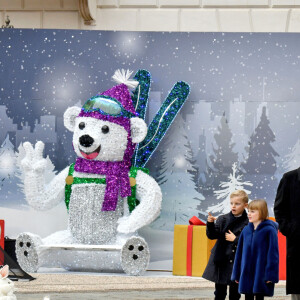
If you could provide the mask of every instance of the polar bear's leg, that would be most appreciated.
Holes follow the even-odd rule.
[[[137,236],[133,236],[126,241],[122,248],[121,253],[121,264],[124,272],[130,275],[141,275],[147,268],[149,264],[150,257],[150,253],[148,245],[143,238]]]
[[[16,244],[16,254],[18,262],[22,269],[27,272],[37,272],[38,268],[42,266],[49,267],[55,265],[59,265],[59,262],[54,261],[55,255],[50,255],[49,249],[40,247],[43,246],[61,244],[73,244],[73,238],[69,230],[62,231],[56,232],[47,237],[42,240],[38,235],[30,233],[22,233],[17,237]]]
[[[42,241],[40,237],[37,235],[31,233],[25,232],[26,233],[22,233],[17,237],[16,242],[16,254],[18,262],[20,266],[24,271],[29,272],[36,272],[39,266],[39,248],[41,244],[42,246]]]

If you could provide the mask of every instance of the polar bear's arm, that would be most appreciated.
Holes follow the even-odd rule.
[[[65,187],[65,180],[68,175],[69,167],[67,167],[54,177],[51,182],[46,185],[45,180],[43,174],[34,172],[26,172],[24,180],[24,186],[25,196],[28,204],[37,210],[47,210],[57,205],[60,201],[64,199]]]
[[[161,208],[162,196],[161,190],[159,186],[155,180],[147,174],[138,170],[136,178],[136,195],[140,203],[127,218],[120,222],[118,227],[118,231],[122,233],[127,233],[134,232],[140,228],[151,223],[159,216]]]

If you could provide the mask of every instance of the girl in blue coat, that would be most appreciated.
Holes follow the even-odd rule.
[[[243,230],[240,236],[234,264],[231,279],[239,283],[239,293],[244,294],[246,300],[254,299],[254,295],[257,299],[264,299],[264,296],[273,296],[274,292],[274,285],[279,281],[279,260],[278,239],[277,235],[278,227],[277,223],[267,219],[268,213],[267,203],[263,200],[253,200],[248,207],[248,213],[249,223]]]

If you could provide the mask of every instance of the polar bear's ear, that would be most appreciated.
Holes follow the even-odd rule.
[[[131,134],[132,142],[135,143],[139,143],[142,141],[143,141],[147,134],[147,126],[143,119],[136,117],[130,119],[131,125]]]
[[[74,130],[76,117],[77,117],[81,110],[81,108],[80,107],[72,106],[74,107],[70,107],[65,111],[64,116],[64,126],[69,130],[73,132]]]

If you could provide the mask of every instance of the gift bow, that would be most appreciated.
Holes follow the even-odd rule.
[[[189,224],[192,225],[200,225],[202,226],[207,224],[205,223],[195,216],[194,216],[189,220]]]
[[[205,226],[206,224],[200,220],[200,219],[195,216],[193,216],[189,221],[187,236],[187,255],[186,260],[187,258],[186,271],[186,275],[188,276],[192,276],[192,250],[193,232],[193,226]]]

